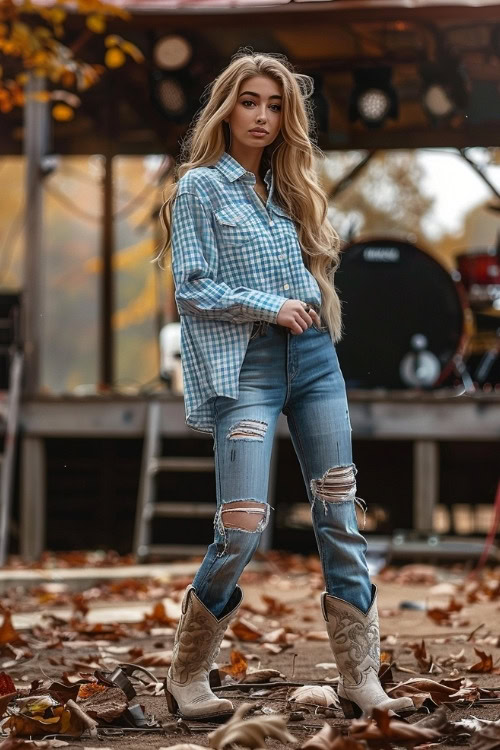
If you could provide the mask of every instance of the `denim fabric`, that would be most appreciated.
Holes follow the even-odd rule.
[[[344,383],[335,348],[327,331],[312,326],[298,336],[279,324],[255,323],[239,377],[239,396],[237,400],[222,396],[217,397],[214,406],[215,419],[214,442],[217,496],[217,511],[214,524],[215,535],[193,583],[196,593],[208,609],[218,618],[224,610],[245,566],[252,558],[269,517],[270,508],[267,504],[270,461],[277,420],[281,412],[286,415],[293,445],[299,460],[308,498],[312,507],[312,520],[325,580],[326,591],[351,603],[366,613],[371,603],[371,585],[365,557],[366,542],[358,529],[355,505],[360,499],[355,497],[355,484],[347,499],[326,501],[312,490],[313,480],[320,480],[330,468],[352,466],[355,475],[356,469],[352,462],[351,427]],[[263,511],[257,532],[223,527],[222,512],[226,503],[245,500],[263,503]]]

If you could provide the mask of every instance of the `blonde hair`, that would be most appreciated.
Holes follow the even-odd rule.
[[[314,84],[312,77],[295,72],[285,56],[277,53],[257,53],[243,47],[233,56],[230,63],[206,89],[202,98],[206,103],[196,115],[182,144],[179,164],[176,171],[179,180],[190,169],[215,164],[229,146],[229,129],[223,118],[228,117],[236,104],[241,84],[252,76],[266,76],[280,84],[282,92],[282,108],[281,131],[273,143],[265,148],[261,161],[262,176],[272,166],[274,181],[274,198],[292,218],[296,225],[304,263],[319,284],[322,299],[320,313],[334,343],[341,339],[342,331],[341,304],[334,286],[334,275],[340,261],[340,239],[327,217],[327,198],[319,183],[313,157],[324,157],[315,142],[314,120],[310,101]],[[169,188],[160,212],[160,220],[166,235],[163,246],[155,260],[161,265],[161,260],[169,252],[171,237],[171,212],[177,189],[175,181]]]

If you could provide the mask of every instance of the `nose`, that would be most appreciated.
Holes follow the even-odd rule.
[[[266,121],[266,113],[265,104],[259,111],[257,115],[257,120],[260,124],[261,123]]]

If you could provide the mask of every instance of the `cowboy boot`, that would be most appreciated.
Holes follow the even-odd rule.
[[[397,712],[406,714],[416,710],[411,698],[390,699],[384,691],[378,677],[380,662],[380,645],[377,603],[377,588],[372,583],[372,602],[366,615],[356,606],[325,592],[321,596],[321,604],[331,647],[336,660],[339,676],[338,693],[342,709],[346,718],[358,718],[361,714],[370,715],[372,708],[388,709],[391,714]]]
[[[242,600],[241,588],[236,587],[237,604],[231,607],[231,611],[219,619],[210,612],[196,595],[193,586],[188,586],[182,604],[182,613],[175,636],[172,660],[165,683],[165,692],[170,713],[177,714],[186,719],[205,719],[227,717],[233,713],[233,705],[228,699],[218,699],[210,689],[209,673],[212,668],[229,621],[236,615]]]

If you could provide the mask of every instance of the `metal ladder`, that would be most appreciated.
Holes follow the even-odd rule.
[[[7,390],[0,390],[0,427],[4,435],[3,451],[0,455],[0,566],[5,565],[7,559],[14,477],[15,454],[16,440],[18,430],[19,412],[24,355],[19,346],[17,309],[11,308],[14,315],[8,314],[0,319],[0,354],[9,359],[7,371],[8,385]]]
[[[151,554],[172,557],[179,557],[205,554],[210,539],[205,545],[181,544],[151,544],[153,519],[158,517],[175,518],[210,518],[210,530],[216,509],[216,503],[184,501],[156,501],[156,478],[160,472],[200,472],[213,473],[215,466],[215,459],[211,457],[183,456],[179,457],[165,457],[160,454],[161,440],[161,411],[162,405],[159,400],[151,400],[148,405],[138,493],[138,498],[134,533],[133,550],[139,561],[143,561]],[[263,551],[269,549],[271,541],[271,524],[269,523],[262,535],[259,549]],[[274,496],[276,458],[274,450],[270,476],[270,493]]]

